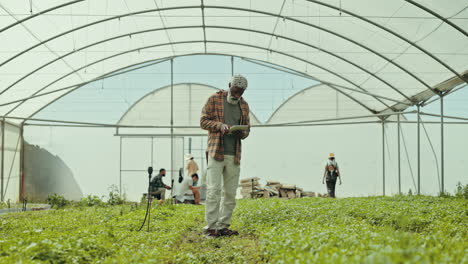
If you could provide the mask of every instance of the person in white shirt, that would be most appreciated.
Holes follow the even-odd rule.
[[[194,173],[190,177],[186,177],[179,186],[178,190],[178,194],[176,197],[176,202],[179,203],[195,204],[198,205],[200,204],[200,187],[198,186],[197,185],[199,177],[198,174]]]

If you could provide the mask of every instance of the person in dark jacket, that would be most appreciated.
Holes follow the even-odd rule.
[[[162,167],[159,171],[159,174],[153,177],[150,182],[151,190],[151,196],[160,200],[160,203],[163,203],[165,199],[165,193],[166,189],[170,191],[171,187],[167,185],[163,182],[163,178],[166,174],[166,170]]]
[[[328,193],[328,197],[335,198],[335,188],[337,180],[338,179],[339,179],[339,183],[341,186],[341,177],[338,165],[338,163],[336,162],[334,153],[330,153],[329,158],[325,166],[325,169],[323,178],[322,182],[324,185],[326,180],[327,189]]]

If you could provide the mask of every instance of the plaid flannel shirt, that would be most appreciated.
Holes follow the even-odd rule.
[[[208,155],[216,160],[220,161],[224,161],[224,138],[220,130],[221,127],[224,122],[224,98],[227,97],[228,92],[222,90],[210,96],[202,110],[202,113],[200,121],[200,127],[203,129],[208,130],[208,145],[206,151]],[[241,97],[239,104],[240,104],[241,114],[240,125],[246,125],[250,126],[249,107],[246,101]],[[235,163],[240,165],[241,153],[241,139],[245,139],[249,134],[249,130],[247,131],[243,131],[241,137],[237,140],[236,147]]]

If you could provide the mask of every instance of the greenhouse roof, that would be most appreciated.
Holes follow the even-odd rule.
[[[318,81],[358,104],[370,114],[402,110],[412,105],[419,104],[436,95],[443,95],[462,83],[468,82],[468,6],[465,0],[442,1],[430,0],[419,1],[405,0],[386,1],[382,0],[328,1],[303,0],[223,1],[204,0],[198,1],[168,1],[158,0],[124,1],[69,1],[45,0],[41,1],[4,1],[0,3],[0,116],[29,118],[51,103],[88,83],[117,71],[147,62],[196,54],[216,54],[234,56],[277,65]],[[13,122],[22,122],[16,118]]]

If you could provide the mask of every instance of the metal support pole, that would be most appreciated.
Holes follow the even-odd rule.
[[[251,197],[253,200],[254,196],[254,180],[252,177],[251,182]]]
[[[382,121],[382,163],[383,161],[382,166],[383,184],[383,196],[385,196],[385,161],[385,123],[386,122]]]
[[[441,121],[441,192],[444,192],[444,99],[442,93],[440,96],[440,108],[441,112],[440,117]]]
[[[185,152],[185,137],[181,136],[183,137],[180,137],[180,138],[182,142],[182,147],[181,158],[182,162],[181,166],[182,164],[182,169],[184,168],[185,162],[184,164]]]
[[[25,168],[25,161],[24,163],[25,155],[25,150],[24,131],[24,123],[22,123],[20,129],[20,138],[21,142],[20,157],[20,198],[19,196],[20,201],[23,201],[24,197],[24,188]]]
[[[174,180],[174,172],[173,174],[174,168],[174,130],[173,125],[174,127],[173,106],[174,97],[173,88],[173,59],[170,60],[171,82],[171,100],[170,104],[171,110],[170,121],[171,129],[170,127],[171,141],[171,181]]]
[[[119,160],[119,194],[122,195],[122,137],[120,137],[119,152],[120,153]]]
[[[188,101],[189,105],[188,110],[188,115],[189,125],[192,125],[192,117],[191,119],[192,111],[192,85],[190,84],[188,85],[189,89],[189,103]]]
[[[188,153],[191,154],[192,152],[192,137],[189,137],[189,146]]]
[[[150,161],[151,167],[155,168],[154,167],[154,137],[151,137],[151,163]]]
[[[235,57],[231,56],[231,76],[235,75],[234,74],[234,58]]]
[[[402,194],[401,189],[401,159],[400,154],[401,156],[400,139],[401,135],[400,134],[400,115],[397,115],[397,132],[398,144],[397,142],[398,148],[398,190],[399,194]]]
[[[419,196],[421,192],[420,181],[421,172],[420,155],[420,105],[418,105],[417,108],[417,193]]]
[[[0,165],[1,173],[1,200],[3,203],[4,199],[4,173],[5,147],[5,119],[4,117],[2,121],[1,132],[2,136],[1,137],[1,167]]]

